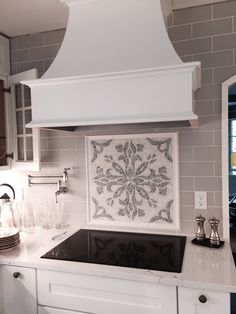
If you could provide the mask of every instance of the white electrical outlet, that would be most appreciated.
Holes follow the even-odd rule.
[[[207,209],[207,192],[203,191],[199,191],[195,192],[195,209]]]

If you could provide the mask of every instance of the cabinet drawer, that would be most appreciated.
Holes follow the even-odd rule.
[[[35,269],[13,266],[1,266],[2,276],[2,281],[1,283],[3,287],[3,314],[36,314],[37,312],[36,282],[36,273]]]
[[[184,288],[180,287],[178,290],[179,300],[179,314],[230,314],[230,295],[229,293],[210,291],[211,290]]]
[[[38,314],[93,314],[91,313],[87,313],[75,311],[65,310],[64,309],[52,308],[40,306],[38,306]]]
[[[95,276],[38,270],[38,304],[43,305],[72,310],[97,314],[156,314],[176,314],[177,310],[176,293],[176,287],[142,282],[138,281],[124,280]]]

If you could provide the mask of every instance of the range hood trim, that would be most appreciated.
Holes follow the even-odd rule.
[[[178,113],[174,113],[169,116],[151,116],[142,118],[133,116],[124,118],[116,119],[114,124],[131,124],[142,123],[163,122],[184,121],[189,121],[190,125],[194,127],[198,125],[198,116],[195,114],[187,113],[180,115]],[[28,128],[45,128],[68,127],[86,126],[93,125],[107,125],[111,124],[107,119],[101,120],[96,119],[91,121],[87,120],[81,121],[83,120],[67,120],[69,121],[63,120],[58,121],[48,120],[44,120],[38,121],[36,120],[25,125]],[[112,120],[112,117],[109,118]]]
[[[31,80],[23,81],[21,83],[30,86],[28,87],[38,86],[58,84],[69,84],[73,82],[81,82],[85,81],[88,82],[102,80],[107,80],[128,79],[134,77],[136,78],[139,77],[151,76],[156,74],[160,75],[176,73],[184,73],[192,71],[193,79],[193,92],[201,86],[201,63],[197,61],[193,62],[184,63],[180,65],[163,67],[144,69],[130,71],[116,72],[110,73],[105,73],[93,75],[73,76],[56,78]]]

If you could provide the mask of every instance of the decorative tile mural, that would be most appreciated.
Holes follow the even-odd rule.
[[[179,229],[179,187],[178,164],[177,133],[153,133],[155,134],[100,136],[87,137],[87,163],[88,185],[89,209],[89,224],[104,224],[134,227],[149,227],[159,229]]]

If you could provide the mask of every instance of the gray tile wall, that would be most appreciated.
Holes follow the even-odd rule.
[[[202,62],[202,88],[196,92],[196,110],[199,116],[200,125],[197,129],[179,128],[160,129],[157,125],[152,125],[148,129],[143,126],[137,126],[122,128],[124,133],[134,132],[138,133],[158,131],[178,131],[180,135],[180,166],[181,232],[192,234],[195,229],[194,216],[201,213],[208,218],[214,215],[222,221],[222,214],[221,201],[222,197],[221,162],[221,83],[228,78],[236,73],[236,0],[216,4],[175,11],[168,22],[168,29],[169,35],[177,52],[184,61],[194,61],[198,60]],[[84,146],[84,134],[120,133],[119,128],[113,127],[105,128],[92,127],[88,128],[82,128],[77,132],[73,133],[42,131],[41,139],[42,149],[42,172],[51,173],[60,171],[63,166],[72,166],[72,177],[70,181],[70,193],[63,198],[70,205],[71,213],[75,215],[78,223],[86,222],[85,155]],[[56,31],[11,38],[12,74],[34,67],[38,68],[39,74],[43,74],[51,63],[59,48],[64,34],[63,30]],[[208,201],[208,209],[204,211],[194,210],[194,190],[207,191]],[[42,187],[42,192],[46,189]]]

